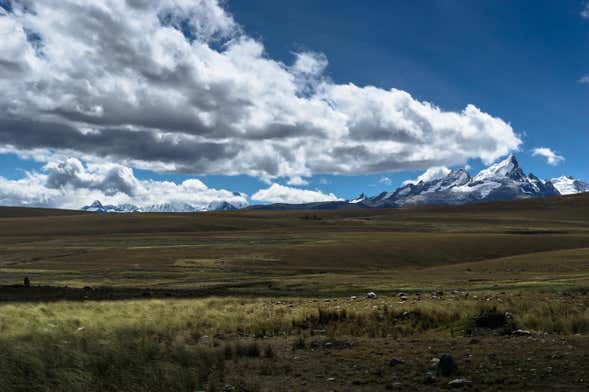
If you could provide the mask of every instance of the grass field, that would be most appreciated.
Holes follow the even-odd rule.
[[[589,381],[589,194],[558,198],[454,207],[434,207],[400,210],[302,211],[245,211],[190,214],[137,214],[109,215],[12,208],[0,209],[0,285],[0,361],[0,391],[47,391],[348,390],[447,390],[450,379],[462,377],[472,381],[461,388],[479,390],[586,390]],[[448,352],[455,356],[459,371],[452,377],[426,380],[432,359]],[[511,314],[508,325],[499,330],[478,330],[473,320],[483,313]],[[57,301],[66,288],[83,291],[86,301]],[[24,275],[31,277],[33,288],[11,286],[22,283]],[[110,294],[94,298],[92,294],[108,288]],[[377,299],[365,299],[367,291],[377,292]],[[511,333],[519,328],[530,332],[519,336]]]

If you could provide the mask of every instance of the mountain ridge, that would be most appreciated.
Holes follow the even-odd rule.
[[[258,210],[301,210],[305,209],[318,210],[341,209],[382,208],[396,208],[425,205],[458,205],[492,201],[515,200],[575,194],[589,191],[589,183],[567,176],[541,180],[532,173],[526,174],[521,167],[515,155],[511,154],[504,159],[483,169],[473,176],[463,168],[452,170],[443,177],[425,181],[409,182],[392,191],[386,191],[374,196],[369,197],[362,193],[353,199],[342,201],[328,201],[296,204],[280,203],[247,206],[235,205],[224,200],[214,201],[205,206],[196,206],[182,202],[157,204],[140,207],[133,204],[104,205],[98,200],[82,208],[82,211],[110,213],[149,212],[191,212],[235,210],[243,208]]]
[[[392,191],[386,191],[372,197],[367,197],[363,194],[351,200],[344,202],[330,202],[299,204],[275,204],[260,206],[249,206],[250,209],[323,209],[358,208],[395,208],[424,205],[457,205],[493,201],[514,200],[555,196],[564,194],[549,180],[541,180],[532,173],[526,175],[520,166],[515,155],[511,154],[506,158],[484,169],[472,177],[464,168],[452,170],[444,177],[415,183],[408,183]],[[589,191],[589,184],[567,177],[572,184],[565,188],[564,181],[559,182],[561,189],[569,191],[569,194]]]

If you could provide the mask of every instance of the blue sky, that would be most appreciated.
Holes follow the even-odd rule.
[[[384,1],[372,2],[368,8],[364,2],[345,0],[320,1],[304,0],[293,2],[259,1],[243,2],[229,1],[229,8],[250,33],[261,37],[272,56],[287,60],[293,52],[305,48],[326,53],[330,61],[328,73],[335,81],[402,89],[419,99],[429,101],[449,110],[461,110],[467,103],[473,103],[490,113],[511,123],[517,133],[524,134],[524,145],[518,157],[525,168],[546,177],[553,177],[565,173],[583,178],[589,177],[589,123],[587,119],[587,108],[589,104],[589,85],[578,82],[589,71],[589,21],[579,17],[584,4],[579,1],[458,1],[448,0]],[[527,150],[539,146],[548,146],[565,156],[567,161],[553,168],[539,157],[532,158]]]
[[[587,118],[589,99],[589,83],[581,83],[583,76],[589,74],[589,20],[581,15],[586,4],[582,1],[457,1],[450,0],[380,1],[367,3],[350,0],[298,0],[294,2],[267,0],[227,0],[221,6],[230,22],[241,27],[241,33],[263,45],[265,58],[290,66],[300,53],[321,53],[329,63],[319,77],[334,85],[374,86],[386,90],[393,88],[407,92],[417,101],[431,102],[443,111],[460,113],[469,103],[510,125],[521,142],[516,153],[524,169],[546,179],[566,174],[589,180],[589,129]],[[256,167],[236,169],[234,175],[225,175],[234,165],[209,171],[202,163],[178,166],[170,172],[144,163],[138,164],[135,155],[110,156],[102,150],[95,154],[91,145],[78,148],[67,145],[81,161],[94,157],[133,167],[136,179],[180,182],[197,177],[209,187],[252,194],[272,183],[286,185],[290,177],[285,175],[272,176],[251,174]],[[349,199],[360,193],[374,194],[397,187],[405,180],[417,177],[427,167],[404,161],[402,166],[386,165],[382,171],[344,169],[307,171],[306,184],[297,186]],[[23,146],[0,155],[0,175],[8,180],[17,180],[29,172],[43,172],[42,168],[51,160],[46,153],[36,154],[37,160],[23,158],[33,154]],[[556,164],[548,164],[544,157],[531,155],[536,147],[548,148],[565,158]],[[49,45],[50,28],[37,21],[39,41]],[[59,152],[60,158],[71,153],[59,151],[59,143],[40,144],[32,147]],[[475,171],[484,166],[474,153],[463,160]],[[2,0],[0,5],[16,15],[19,3]],[[212,48],[223,48],[229,37],[206,44]],[[226,27],[219,24],[213,33],[222,36]],[[161,116],[175,122],[174,113]],[[67,117],[67,124],[71,126],[73,117]],[[51,57],[49,46],[44,56]],[[458,166],[447,160],[447,166]],[[64,14],[72,11],[64,6]]]

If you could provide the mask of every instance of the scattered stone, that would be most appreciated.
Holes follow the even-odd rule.
[[[429,371],[427,372],[426,373],[424,379],[424,384],[433,384],[437,382],[437,380],[435,376],[433,376],[433,373]]]
[[[378,296],[373,292],[368,292],[367,294],[367,298],[372,299],[374,299]]]
[[[451,388],[462,388],[472,383],[472,381],[466,379],[460,378],[459,379],[455,379],[449,382],[448,385]]]
[[[398,358],[392,358],[389,363],[389,364],[390,367],[394,367],[398,365],[404,364],[404,361]]]
[[[458,371],[458,367],[452,355],[448,354],[444,354],[440,359],[437,366],[436,375],[444,377],[449,377],[453,375]]]
[[[357,298],[357,296],[351,296],[350,299],[352,300],[356,300]]]
[[[530,336],[533,334],[529,331],[521,329],[518,329],[512,333],[512,335],[517,336]]]
[[[223,388],[223,392],[232,392],[236,390],[236,389],[233,385],[229,384],[225,384]]]
[[[438,365],[440,361],[440,359],[438,358],[432,358],[430,362],[430,368],[433,369],[437,369]]]
[[[333,377],[329,377],[331,378],[327,378],[327,381],[331,381],[329,382],[335,381],[335,378]]]
[[[496,329],[502,328],[506,326],[508,321],[512,316],[508,313],[499,312],[493,309],[493,310],[481,312],[478,316],[474,318],[475,325],[477,328]]]

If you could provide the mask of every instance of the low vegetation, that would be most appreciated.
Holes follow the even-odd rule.
[[[449,388],[450,378],[438,377],[431,362],[450,352],[458,365],[453,378],[467,379],[476,390],[573,390],[586,388],[589,371],[589,239],[589,197],[577,197],[475,206],[386,211],[253,212],[247,211],[208,214],[98,215],[28,213],[22,217],[12,208],[0,222],[0,281],[6,285],[0,288],[0,391],[249,391],[312,390],[433,390]],[[65,286],[82,290],[76,301],[59,301]],[[116,301],[90,295],[102,289],[114,290]],[[46,297],[31,294],[42,285],[49,285]],[[30,288],[22,284],[24,276],[30,277]],[[376,298],[367,298],[368,291],[374,291]]]

